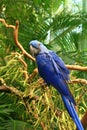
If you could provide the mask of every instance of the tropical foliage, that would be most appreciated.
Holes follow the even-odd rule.
[[[75,130],[75,126],[72,120],[69,116],[64,106],[60,96],[58,92],[51,86],[44,85],[43,80],[39,76],[34,69],[36,68],[36,64],[23,54],[20,49],[15,43],[13,36],[13,29],[5,27],[3,23],[0,23],[0,130],[42,130],[71,130]],[[74,4],[72,9],[70,10],[67,9],[67,5],[69,5],[66,0],[50,0],[52,1],[44,0],[46,1],[40,0],[10,0],[0,0],[0,18],[5,19],[8,24],[15,25],[15,21],[19,19],[19,41],[25,50],[29,53],[29,47],[28,43],[33,39],[37,39],[41,41],[50,49],[54,50],[64,61],[67,64],[86,66],[87,64],[87,47],[86,43],[87,39],[87,14],[85,10],[79,10],[80,4],[77,10],[73,11],[78,6]],[[80,118],[82,117],[87,108],[87,104],[86,100],[87,96],[86,90],[87,92],[86,84],[80,83],[73,84],[68,84],[74,96],[77,104],[77,111]],[[78,78],[86,79],[87,73],[85,72],[72,70],[70,73],[71,80]]]

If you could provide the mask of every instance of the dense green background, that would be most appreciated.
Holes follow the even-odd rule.
[[[33,70],[36,66],[36,64],[32,62],[26,57],[21,55],[21,52],[15,44],[13,37],[13,30],[5,27],[1,22],[0,24],[0,85],[4,85],[2,81],[3,79],[7,85],[14,88],[18,89],[20,94],[21,91],[23,96],[19,96],[15,93],[9,92],[0,92],[0,130],[43,130],[75,130],[75,126],[72,120],[69,116],[64,106],[60,96],[58,92],[52,87],[48,88],[47,86],[43,88],[40,83],[38,74],[32,79],[26,79],[23,72],[27,72],[29,77]],[[83,66],[87,66],[87,7],[87,1],[85,0],[79,2],[71,0],[0,0],[0,18],[6,19],[6,23],[15,25],[15,21],[19,19],[19,41],[24,48],[29,54],[29,47],[28,43],[33,39],[37,39],[45,44],[48,48],[53,50],[63,59],[66,64],[75,64]],[[80,84],[73,84],[69,85],[70,89],[74,96],[77,104],[79,117],[81,118],[87,108],[87,95],[86,93],[87,89],[86,85],[78,83]],[[71,79],[81,78],[83,79],[87,79],[87,72],[75,71],[72,70],[70,74]],[[20,56],[28,65],[28,70],[26,70],[19,60]]]

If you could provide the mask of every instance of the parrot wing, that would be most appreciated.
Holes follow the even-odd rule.
[[[48,52],[50,53],[40,53],[37,57],[37,61],[39,73],[43,78],[45,81],[46,82],[49,84],[53,85],[59,92],[62,96],[63,95],[67,96],[68,99],[75,104],[74,98],[73,97],[69,89],[66,81],[69,79],[69,75],[68,77],[69,72],[64,63],[54,52],[50,51]]]
[[[70,80],[69,79],[69,71],[66,67],[65,64],[61,58],[59,57],[58,56],[55,52],[51,51],[49,51],[49,52],[53,59],[55,63],[54,64],[56,63],[57,64],[53,67],[58,69],[55,70],[59,70],[57,72],[61,74],[61,76],[59,82],[61,83],[58,83],[62,85],[60,86],[61,85],[57,86],[61,88],[59,89],[61,89],[63,93],[66,93],[63,95],[67,95],[68,96],[68,100],[69,99],[74,103],[72,104],[76,105],[76,103],[74,99],[72,94],[69,89],[66,81]]]
[[[59,57],[58,56],[55,52],[51,51],[49,51],[50,54],[56,63],[58,68],[59,68],[60,72],[65,80],[69,80],[69,71],[66,67],[62,59]]]

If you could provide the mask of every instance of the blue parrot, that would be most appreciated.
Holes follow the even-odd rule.
[[[76,105],[75,101],[68,87],[67,81],[69,80],[69,71],[66,67],[64,63],[60,57],[58,57],[58,55],[54,52],[46,48],[42,43],[37,40],[33,40],[29,43],[30,47],[30,51],[33,57],[37,58],[36,59],[37,64],[39,73],[40,75],[48,85],[52,85],[53,86],[57,89],[61,96],[65,106],[69,114],[72,118],[76,125],[78,129],[79,130],[84,130],[84,129],[80,121],[76,111],[75,109],[75,105]]]

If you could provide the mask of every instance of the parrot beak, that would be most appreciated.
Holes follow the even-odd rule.
[[[30,52],[33,57],[34,57],[34,47],[33,49],[32,45],[30,45]]]

